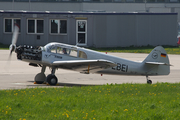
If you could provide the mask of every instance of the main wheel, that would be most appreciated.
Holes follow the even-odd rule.
[[[45,82],[46,76],[44,73],[39,73],[35,76],[34,80],[37,84],[41,84]]]
[[[51,75],[48,75],[46,79],[47,79],[47,82],[51,85],[56,85],[58,81],[57,77],[55,75],[49,74]]]
[[[147,80],[148,85],[149,84],[152,84],[152,81],[151,80]]]

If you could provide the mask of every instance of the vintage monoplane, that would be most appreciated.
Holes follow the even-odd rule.
[[[20,60],[24,61],[29,63],[29,65],[37,67],[42,67],[41,72],[36,75],[35,78],[35,82],[39,84],[41,84],[45,82],[49,83],[51,85],[56,85],[58,81],[57,77],[55,76],[55,72],[58,68],[72,70],[77,71],[81,73],[87,74],[92,73],[104,74],[119,75],[137,75],[146,76],[147,82],[151,84],[153,82],[147,77],[149,76],[162,75],[168,75],[170,72],[170,68],[169,59],[167,54],[163,47],[159,46],[155,47],[151,52],[145,59],[145,60],[141,62],[137,62],[128,60],[114,56],[99,52],[72,45],[57,43],[53,42],[48,44],[43,47],[34,47],[26,45],[16,47],[16,43],[19,29],[17,25],[15,28],[13,35],[12,43],[10,46],[10,56],[14,50],[17,55],[17,59]],[[46,67],[50,67],[51,69],[51,74],[49,74],[46,78],[45,71]]]

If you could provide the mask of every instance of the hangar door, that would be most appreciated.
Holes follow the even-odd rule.
[[[76,44],[80,45],[81,46],[86,46],[87,44],[87,20],[76,20]]]

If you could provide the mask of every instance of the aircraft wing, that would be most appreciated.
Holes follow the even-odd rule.
[[[54,66],[58,68],[69,69],[81,72],[82,73],[90,74],[89,73],[91,72],[92,73],[105,69],[112,67],[117,66],[117,64],[111,61],[106,60],[102,59],[99,59],[95,60],[77,60],[61,61],[55,61],[50,64],[53,66]]]

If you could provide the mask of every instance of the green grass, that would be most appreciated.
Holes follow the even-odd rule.
[[[159,83],[150,85],[146,84],[127,84],[113,85],[91,86],[75,87],[67,88],[69,87],[57,88],[36,88],[16,90],[0,90],[0,119],[3,120],[7,119],[12,120],[51,120],[77,120],[81,120],[85,119],[92,120],[176,120],[180,119],[180,83],[171,84],[169,83]]]
[[[0,49],[8,50],[9,49],[9,45],[5,45],[1,43],[0,44]]]
[[[137,47],[131,46],[129,47],[121,47],[105,48],[88,48],[90,49],[102,52],[112,52],[127,53],[150,53],[154,48],[154,46],[147,46]],[[163,46],[168,54],[180,54],[180,47],[178,46]],[[9,45],[5,45],[1,43],[0,44],[0,51],[1,49],[8,50],[9,50]]]
[[[109,48],[91,48],[91,49],[102,52],[118,52],[122,53],[120,52],[125,53],[149,53],[156,47],[150,46],[135,47],[131,46],[132,47],[123,47]],[[163,46],[168,54],[180,54],[180,47],[178,46],[179,47],[175,46]]]

